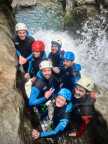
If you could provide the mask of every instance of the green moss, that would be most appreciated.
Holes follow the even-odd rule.
[[[74,27],[79,26],[80,26],[83,21],[87,18],[87,9],[83,7],[84,8],[80,7],[76,7],[78,8],[73,9],[70,14],[66,14],[64,18],[65,26],[76,26]]]
[[[64,18],[64,24],[66,25],[70,25],[72,19],[72,15],[65,15]]]

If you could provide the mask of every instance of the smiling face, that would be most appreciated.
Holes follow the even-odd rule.
[[[85,88],[82,87],[78,85],[75,87],[74,93],[74,97],[78,99],[79,98],[83,97],[86,93],[86,92]]]
[[[42,71],[43,75],[46,79],[50,79],[52,75],[52,71],[51,68],[43,68]]]
[[[55,104],[56,102],[56,106],[60,108],[61,107],[62,107],[67,104],[66,99],[62,96],[57,96],[56,100]]]
[[[27,34],[26,30],[19,30],[21,31],[17,31],[18,38],[19,37],[21,40],[25,40]]]

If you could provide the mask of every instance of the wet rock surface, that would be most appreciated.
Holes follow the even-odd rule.
[[[3,144],[14,144],[19,141],[18,133],[19,123],[19,108],[20,98],[14,87],[15,77],[16,70],[15,65],[15,61],[14,57],[15,53],[15,49],[12,40],[12,31],[11,26],[14,27],[13,23],[14,23],[12,18],[13,18],[12,14],[9,7],[4,3],[3,6],[1,3],[0,8],[0,143]],[[8,16],[7,14],[8,12]]]

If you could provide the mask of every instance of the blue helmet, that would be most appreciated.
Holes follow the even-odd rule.
[[[62,88],[58,93],[59,96],[63,96],[67,101],[71,101],[72,99],[72,95],[71,91],[65,88]]]
[[[64,53],[64,59],[71,61],[74,61],[75,59],[75,54],[73,52],[69,51],[68,51]]]

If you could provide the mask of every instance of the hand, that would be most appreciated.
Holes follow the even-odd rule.
[[[69,136],[76,137],[76,132],[71,132],[73,133],[69,133]]]
[[[58,73],[56,74],[60,73],[60,69],[57,67],[53,67],[52,70],[53,68],[53,72]]]
[[[31,82],[32,80],[33,85],[36,80],[36,77],[32,77]]]
[[[51,88],[47,91],[46,91],[44,95],[47,100],[50,96],[51,96],[55,89]]]
[[[64,87],[63,86],[63,83],[60,83],[60,88]]]
[[[24,64],[27,62],[27,59],[22,56],[19,56],[19,64],[23,65]]]
[[[32,137],[35,139],[38,139],[40,134],[38,130],[33,129],[32,133]]]
[[[31,74],[27,73],[24,75],[25,79],[30,79],[30,75]]]

